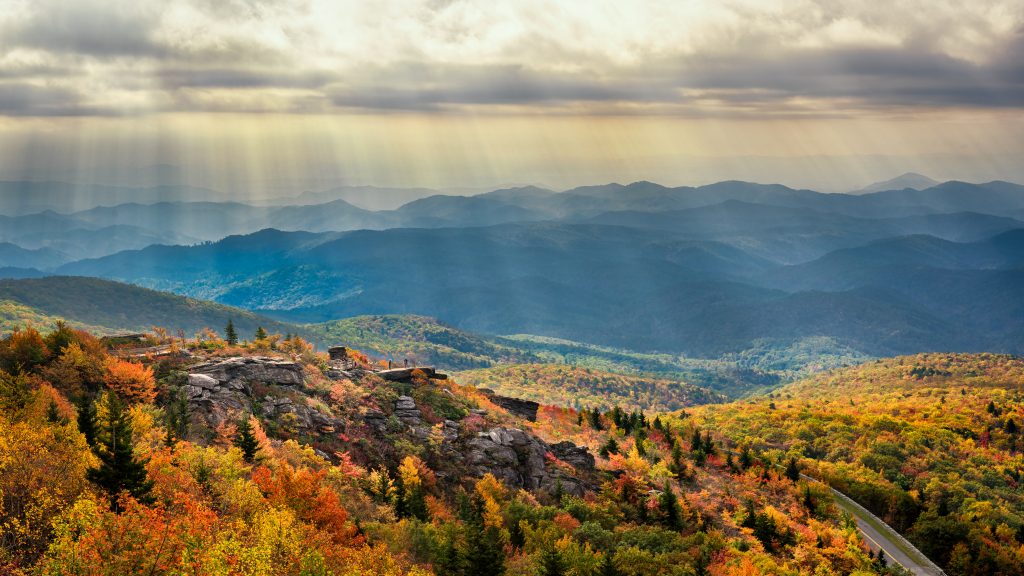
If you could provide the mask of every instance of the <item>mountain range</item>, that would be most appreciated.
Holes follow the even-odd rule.
[[[366,314],[415,314],[438,318],[458,328],[486,334],[529,334],[636,351],[714,358],[768,346],[784,348],[818,337],[859,355],[877,356],[936,350],[1024,352],[1024,311],[1018,297],[1024,286],[1024,187],[1002,181],[978,184],[950,181],[920,190],[911,187],[860,194],[825,194],[782,186],[730,181],[698,187],[671,188],[648,182],[581,187],[559,193],[534,186],[504,189],[471,196],[432,195],[388,210],[366,210],[338,198],[322,204],[256,205],[220,201],[139,203],[6,217],[0,260],[7,276],[30,276],[34,267],[48,273],[106,278],[247,309],[282,322],[317,323]]]

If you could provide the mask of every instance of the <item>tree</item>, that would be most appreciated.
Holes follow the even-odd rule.
[[[267,339],[268,335],[266,331],[262,326],[258,326],[254,336],[254,340],[258,341]]]
[[[228,345],[237,345],[238,341],[238,336],[232,319],[229,318],[228,322],[225,329],[225,339]]]
[[[233,443],[242,450],[243,458],[247,463],[254,463],[259,447],[259,443],[253,431],[250,419],[251,415],[247,415],[240,420],[237,430]]]
[[[427,520],[427,510],[423,482],[416,460],[413,456],[407,456],[399,466],[398,473],[401,489],[401,507],[405,514],[421,520]]]
[[[505,558],[503,537],[501,531],[498,527],[486,522],[484,518],[485,510],[485,498],[478,493],[472,496],[460,509],[461,516],[466,525],[465,552],[464,554],[466,573],[481,576],[502,576],[505,572]]]
[[[540,576],[564,576],[566,572],[566,568],[559,552],[556,548],[553,543],[548,543],[541,552],[540,563]]]
[[[109,389],[114,392],[128,403],[151,403],[156,397],[156,386],[153,369],[139,363],[113,358],[109,358],[106,363],[106,383]]]
[[[800,477],[800,471],[795,458],[791,457],[787,464],[785,471],[785,476],[793,482],[797,482]]]
[[[673,529],[678,530],[682,528],[682,511],[678,499],[671,486],[670,482],[666,479],[663,490],[658,500],[659,506],[664,524]]]
[[[612,551],[608,551],[603,556],[600,568],[600,576],[620,576],[621,573],[616,566],[613,560],[613,555]]]
[[[599,453],[602,457],[607,458],[612,454],[618,454],[620,449],[618,444],[614,437],[609,436],[608,441],[600,448]]]
[[[51,399],[48,405],[46,414],[46,418],[47,422],[54,424],[63,423],[64,419],[60,412],[57,404],[55,400]]]
[[[50,353],[40,333],[30,327],[23,330],[15,330],[0,342],[0,369],[13,374],[25,371],[31,371],[44,362],[49,358]]]
[[[93,448],[96,444],[96,408],[94,403],[89,397],[82,397],[77,407],[77,422],[79,431],[82,433],[88,445]]]
[[[753,464],[753,459],[749,447],[744,447],[740,455],[739,460],[739,464],[741,468],[745,470]]]
[[[148,460],[135,457],[133,443],[133,428],[128,414],[123,403],[117,395],[108,393],[104,397],[103,407],[105,412],[102,426],[98,431],[94,451],[100,462],[99,468],[90,469],[87,474],[88,479],[108,493],[112,509],[118,510],[118,498],[125,491],[140,502],[147,503],[152,501],[150,494],[154,484],[147,476],[145,465]]]

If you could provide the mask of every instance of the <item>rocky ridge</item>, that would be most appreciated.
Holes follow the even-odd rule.
[[[401,393],[391,403],[356,410],[351,406],[330,406],[306,388],[307,370],[317,370],[296,362],[266,356],[240,357],[204,360],[189,368],[186,391],[193,423],[204,423],[211,431],[250,412],[266,423],[267,427],[291,432],[295,436],[316,440],[336,441],[340,432],[361,429],[382,446],[391,448],[399,437],[416,444],[437,446],[439,460],[449,467],[466,470],[477,477],[490,473],[511,486],[552,491],[560,489],[567,493],[581,494],[595,475],[594,457],[585,449],[570,442],[547,443],[526,429],[488,423],[487,411],[470,407],[466,413],[485,422],[485,429],[469,428],[457,419],[445,419],[435,424],[427,421],[424,410],[411,395]],[[387,379],[348,359],[347,355],[332,349],[331,360],[324,373],[329,379],[388,386],[440,386],[441,379],[435,371],[423,372],[433,377],[428,384],[416,384],[403,378]],[[487,397],[514,417],[535,422],[539,404],[512,398],[492,396]],[[454,399],[450,389],[440,388],[441,393]],[[318,450],[328,458],[331,450]]]

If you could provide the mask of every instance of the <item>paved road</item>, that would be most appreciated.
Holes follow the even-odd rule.
[[[874,551],[883,550],[889,561],[898,564],[916,576],[945,576],[944,572],[908,541],[880,519],[839,491],[830,489],[838,506],[853,516],[859,530],[870,547]],[[817,482],[817,480],[805,475],[801,475],[807,480]]]

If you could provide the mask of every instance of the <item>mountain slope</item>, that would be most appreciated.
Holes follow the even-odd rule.
[[[491,389],[502,395],[532,400],[545,404],[581,408],[617,405],[629,410],[675,411],[690,406],[724,401],[723,396],[692,384],[680,381],[617,374],[562,364],[519,364],[459,372],[456,377],[460,383]]]
[[[890,190],[900,190],[908,188],[918,190],[926,189],[941,183],[931,178],[914,172],[908,172],[894,178],[874,183],[850,193],[857,194],[865,194]]]
[[[63,318],[77,325],[100,328],[103,332],[148,331],[154,326],[165,327],[173,333],[179,329],[190,335],[204,328],[211,328],[220,332],[230,319],[234,322],[242,338],[250,338],[259,325],[270,331],[282,333],[306,333],[301,328],[264,318],[250,312],[210,302],[205,302],[130,285],[92,278],[51,276],[37,279],[0,280],[0,301],[16,304],[26,311],[48,318]]]
[[[1024,561],[1018,550],[1024,537],[1024,499],[1019,488],[1024,461],[1019,424],[1024,417],[1024,361],[1017,357],[989,354],[924,354],[879,360],[815,376],[783,388],[766,397],[725,405],[700,407],[688,411],[693,422],[720,435],[732,444],[764,451],[779,460],[796,459],[803,471],[836,487],[890,523],[952,575],[1019,574]],[[999,530],[1002,538],[990,537]]]

